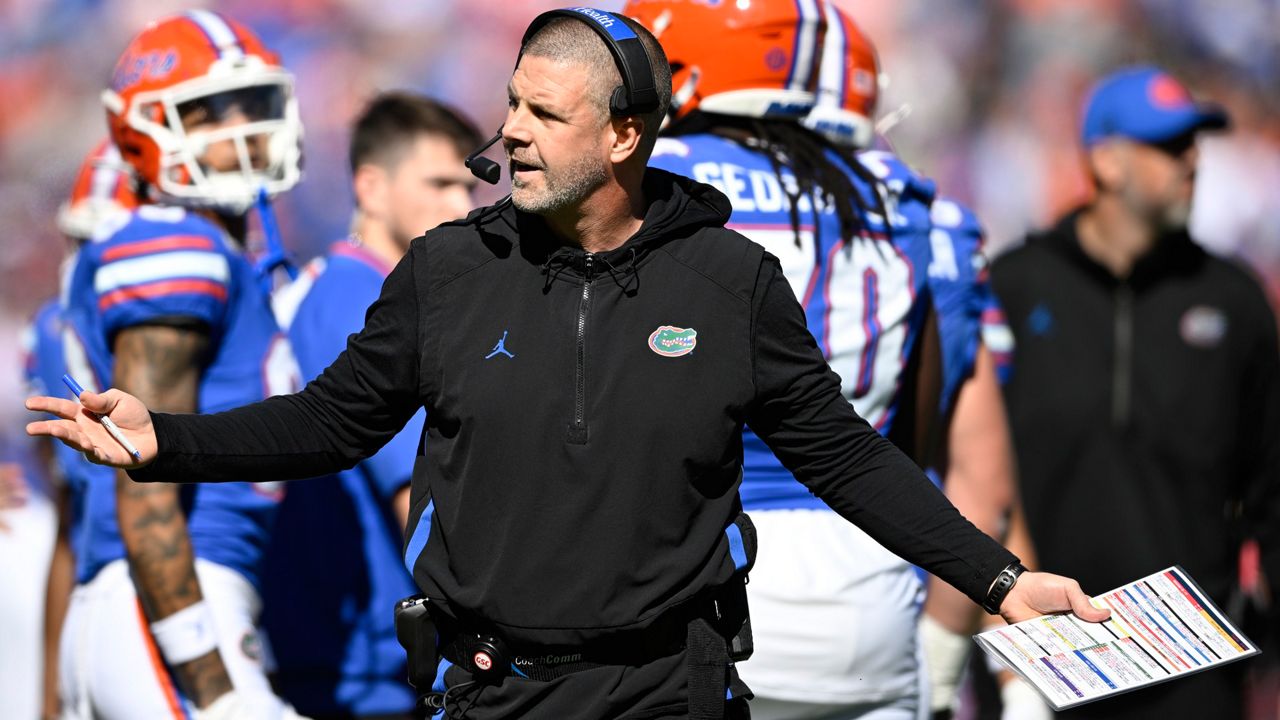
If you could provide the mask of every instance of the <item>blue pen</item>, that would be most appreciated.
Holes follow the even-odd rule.
[[[131,454],[136,461],[141,462],[141,455],[134,445],[125,437],[118,427],[109,417],[95,413],[86,409],[86,411],[98,419],[112,437],[127,451]],[[68,374],[64,374],[62,380],[73,393],[79,402],[79,395],[84,391],[80,384]]]

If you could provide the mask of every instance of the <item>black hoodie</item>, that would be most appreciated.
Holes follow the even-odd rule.
[[[1280,372],[1275,321],[1261,287],[1238,267],[1207,254],[1184,232],[1164,236],[1134,266],[1128,279],[1118,279],[1083,252],[1076,230],[1079,213],[1074,211],[1049,231],[1032,235],[1025,244],[994,261],[991,280],[1016,338],[1013,374],[1006,391],[1028,524],[1041,562],[1080,581],[1086,592],[1102,592],[1179,563],[1219,602],[1224,602],[1235,579],[1239,540],[1248,535],[1260,540],[1270,579],[1280,578]]]
[[[568,645],[646,626],[669,609],[727,581],[736,569],[725,530],[738,515],[742,425],[747,422],[811,490],[890,549],[938,574],[978,601],[1013,556],[961,518],[910,461],[854,414],[816,346],[775,258],[724,226],[730,212],[728,200],[714,188],[652,169],[644,181],[648,210],[641,229],[619,249],[594,254],[563,246],[540,219],[501,203],[415,239],[343,355],[300,393],[212,416],[154,416],[161,457],[134,478],[209,481],[308,477],[348,467],[377,450],[423,405],[429,411],[423,451],[414,468],[408,559],[425,594],[517,643]],[[423,509],[435,499],[425,551]]]

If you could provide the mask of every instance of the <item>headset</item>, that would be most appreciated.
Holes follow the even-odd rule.
[[[547,24],[558,18],[570,18],[583,22],[602,39],[613,57],[624,83],[613,90],[610,100],[610,114],[616,118],[653,112],[660,106],[653,71],[648,56],[640,39],[619,14],[588,7],[574,7],[548,11],[536,16],[522,37],[517,66],[530,39]],[[495,185],[500,176],[500,166],[496,162],[478,156],[501,139],[501,127],[493,137],[464,160],[464,164],[477,178]]]

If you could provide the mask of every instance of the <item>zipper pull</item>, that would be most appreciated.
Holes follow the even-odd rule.
[[[588,251],[585,255],[585,265],[584,270],[585,278],[588,282],[591,280],[593,259],[594,259],[594,254]]]

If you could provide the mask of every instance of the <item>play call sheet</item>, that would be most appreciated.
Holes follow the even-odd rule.
[[[1062,709],[1187,675],[1257,654],[1257,647],[1236,628],[1181,568],[1176,566],[1093,598],[1094,605],[1111,609],[1111,618],[1103,623],[1088,623],[1071,614],[1048,615],[986,632],[974,637],[984,650],[1034,685],[1055,709]]]

